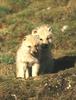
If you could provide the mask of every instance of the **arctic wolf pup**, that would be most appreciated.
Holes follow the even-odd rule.
[[[37,50],[38,50],[40,43],[39,45],[40,42],[38,38],[37,36],[37,38],[31,35],[27,35],[24,40],[23,40],[21,45],[17,52],[16,61],[16,76],[19,77],[23,78],[26,77],[26,79],[29,78],[30,74],[29,76],[30,73],[30,69],[29,71],[30,67],[32,68],[32,72],[31,73],[33,77],[38,75],[40,64],[39,66],[39,61],[38,61],[37,57],[36,53],[37,55]]]
[[[51,52],[52,38],[53,36],[52,29],[53,28],[49,27],[49,25],[43,25],[39,27],[37,27],[37,28],[32,30],[32,35],[35,36],[39,37],[39,38],[41,42],[41,47],[40,45],[41,49],[39,51],[39,56],[38,59],[39,57],[40,67],[40,73],[48,73],[53,72],[53,65],[54,67],[53,63],[54,65],[53,58]]]

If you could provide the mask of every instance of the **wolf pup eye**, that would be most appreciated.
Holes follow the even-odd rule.
[[[47,37],[47,41],[48,40],[51,38]]]
[[[37,47],[37,45],[33,46],[36,47]]]
[[[31,46],[27,46],[30,48],[31,48]]]
[[[44,39],[39,39],[42,41]]]

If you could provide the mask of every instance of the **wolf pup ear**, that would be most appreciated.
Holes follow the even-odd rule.
[[[47,29],[52,32],[52,28],[50,27]]]
[[[33,31],[32,29],[32,33],[34,36],[37,32],[37,30],[35,28]]]

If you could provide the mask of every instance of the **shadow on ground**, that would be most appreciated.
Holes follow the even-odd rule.
[[[76,60],[76,56],[66,56],[56,59],[54,59],[54,73],[59,72],[61,70],[63,70],[71,68],[75,66]]]

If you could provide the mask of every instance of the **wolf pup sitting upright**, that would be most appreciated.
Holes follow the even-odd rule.
[[[32,68],[32,72],[31,73],[33,77],[38,75],[40,65],[36,55],[37,53],[38,47],[39,49],[40,42],[38,38],[37,36],[37,38],[31,35],[28,35],[24,38],[26,39],[23,39],[22,43],[17,52],[16,59],[16,76],[19,77],[23,78],[26,77],[26,79],[29,78],[30,74],[30,69],[29,71],[30,67]]]
[[[39,49],[39,55],[38,59],[39,57],[40,67],[40,73],[45,74],[43,73],[48,73],[53,72],[54,68],[53,70],[54,66],[54,63],[53,58],[51,52],[52,38],[53,36],[52,29],[53,28],[49,27],[49,25],[42,25],[32,30],[32,35],[35,36],[39,37],[39,38],[41,42],[41,49]]]

